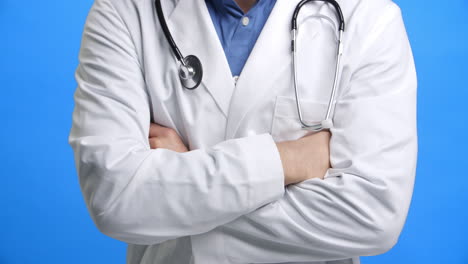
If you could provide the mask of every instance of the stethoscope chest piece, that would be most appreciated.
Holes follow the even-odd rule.
[[[192,90],[197,88],[200,84],[203,76],[203,70],[202,65],[200,61],[197,56],[192,55],[183,58],[183,63],[181,63],[179,70],[179,77],[183,86],[188,89]]]

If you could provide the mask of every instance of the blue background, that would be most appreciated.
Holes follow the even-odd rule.
[[[82,30],[92,0],[50,0],[36,1],[0,0],[0,99],[0,163],[1,188],[0,195],[0,263],[124,263],[126,245],[98,233],[89,216],[80,192],[71,149],[67,142],[73,107],[74,77]],[[382,256],[362,258],[364,264],[379,263],[446,263],[455,264],[468,263],[468,177],[466,173],[467,126],[468,70],[468,40],[467,21],[468,1],[399,0],[415,56],[419,82],[418,95],[419,161],[414,196],[407,223],[396,247]]]

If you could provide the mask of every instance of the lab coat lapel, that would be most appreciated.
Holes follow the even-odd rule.
[[[201,86],[193,92],[200,92],[199,89],[207,89],[224,115],[227,116],[232,93],[234,89],[234,83],[227,60],[205,3],[205,1],[199,0],[179,0],[171,14],[166,14],[167,22],[176,43],[184,56],[193,55],[197,56],[202,62],[204,72]]]
[[[275,5],[241,73],[231,100],[231,104],[229,110],[226,138],[234,138],[242,120],[257,101],[265,97],[267,93],[274,93],[275,86],[274,83],[279,78],[291,77],[280,73],[284,72],[286,67],[291,69],[290,30],[290,19],[292,15],[296,1],[286,0],[277,0]]]

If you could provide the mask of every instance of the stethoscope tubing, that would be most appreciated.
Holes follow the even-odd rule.
[[[164,34],[173,52],[180,64],[179,71],[179,78],[183,87],[189,90],[195,90],[200,84],[202,80],[203,76],[203,67],[201,62],[197,56],[191,55],[184,57],[180,51],[169,30],[162,8],[161,1],[159,0],[155,0],[156,9],[158,18]]]
[[[337,1],[333,0],[301,0],[303,1],[299,2],[294,11],[291,22],[291,30],[297,30],[297,18],[302,7],[309,2],[316,1],[326,2],[333,5],[338,16],[339,22],[339,31],[344,31],[345,29],[345,22],[343,14],[340,6]]]
[[[345,20],[340,6],[336,0],[303,0],[298,3],[295,9],[292,17],[291,24],[292,45],[291,46],[293,61],[293,70],[294,88],[298,115],[302,128],[316,132],[333,127],[332,114],[335,104],[335,100],[338,83],[340,66],[343,49],[342,37],[345,30]],[[297,52],[296,39],[298,30],[297,21],[298,16],[302,7],[309,2],[318,1],[326,2],[333,5],[339,20],[337,54],[333,85],[328,104],[325,119],[319,123],[313,124],[309,124],[304,121],[301,109],[300,97],[297,85]],[[190,90],[196,89],[202,80],[203,74],[203,69],[200,61],[197,56],[191,55],[185,58],[180,51],[170,32],[163,13],[160,0],[155,0],[156,9],[159,21],[165,36],[174,54],[181,65],[179,71],[179,77],[181,82],[184,87]],[[185,72],[191,72],[190,77],[183,73]]]
[[[334,0],[302,0],[296,7],[294,11],[291,23],[291,33],[292,43],[291,47],[293,60],[293,79],[296,102],[296,106],[300,123],[303,129],[309,130],[314,132],[318,132],[333,127],[333,121],[331,117],[335,104],[335,100],[338,83],[340,65],[341,63],[341,58],[343,51],[343,46],[342,39],[345,28],[345,23],[343,14],[340,5]],[[301,8],[307,3],[313,1],[322,1],[327,2],[333,5],[339,20],[339,29],[337,49],[337,56],[334,75],[333,85],[329,100],[325,117],[320,123],[310,124],[306,123],[303,118],[300,101],[300,97],[297,85],[297,48],[296,41],[298,29],[297,24],[297,18]]]
[[[174,54],[179,62],[183,65],[185,65],[184,57],[180,51],[170,32],[164,16],[160,0],[155,0],[157,15],[164,34]]]

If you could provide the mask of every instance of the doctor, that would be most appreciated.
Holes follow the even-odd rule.
[[[337,93],[330,132],[309,133],[299,122],[294,94],[290,35],[291,17],[299,0],[262,0],[256,1],[226,0],[181,0],[161,1],[168,27],[182,53],[197,55],[203,66],[203,78],[198,88],[191,90],[183,88],[178,73],[179,64],[164,35],[152,0],[95,0],[86,22],[76,75],[78,85],[75,95],[75,108],[69,142],[73,148],[82,191],[91,216],[100,231],[109,236],[128,243],[127,263],[196,263],[359,263],[359,256],[380,254],[390,249],[397,241],[405,221],[412,194],[417,154],[416,113],[416,77],[412,55],[399,8],[390,0],[355,0],[339,1],[346,23],[342,61],[339,73]],[[338,22],[332,5],[322,2],[313,2],[304,6],[298,19],[298,84],[304,121],[320,121],[326,111],[333,80]]]

